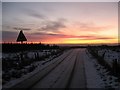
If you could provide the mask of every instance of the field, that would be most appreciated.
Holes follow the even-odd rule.
[[[76,87],[83,88],[116,88],[120,87],[120,62],[119,58],[120,50],[118,46],[104,46],[106,45],[100,46],[79,46],[75,47],[75,46],[64,47],[53,45],[35,44],[4,44],[3,46],[2,61],[2,83],[4,88],[33,88],[52,88],[50,87],[59,88],[72,88]],[[23,84],[28,83],[25,85]]]
[[[15,79],[22,77],[22,76],[27,74],[31,72],[40,65],[42,64],[43,66],[46,62],[47,63],[53,59],[54,58],[60,55],[61,53],[62,55],[63,50],[62,50],[57,46],[53,45],[53,46],[38,44],[34,45],[30,44],[22,44],[24,45],[18,44],[3,44],[2,47],[3,45],[2,61],[2,71],[3,85],[8,82]]]
[[[88,47],[88,51],[92,56],[92,58],[95,58],[97,63],[99,63],[94,66],[98,68],[96,69],[100,72],[103,72],[101,73],[101,77],[105,82],[106,80],[106,83],[107,85],[109,80],[110,82],[108,86],[111,87],[113,86],[113,82],[115,81],[116,82],[120,82],[120,56],[119,58],[120,54],[120,50],[119,46],[90,46],[92,47]],[[113,78],[117,78],[114,80],[112,81]],[[111,78],[111,82],[110,80]]]

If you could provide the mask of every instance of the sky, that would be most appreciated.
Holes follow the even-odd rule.
[[[118,3],[116,2],[2,2],[2,28],[3,42],[16,42],[16,40],[20,30],[24,30],[23,31],[27,39],[27,42],[40,42],[50,44],[94,44],[101,43],[118,43]]]
[[[0,0],[3,2],[119,2],[119,0]]]

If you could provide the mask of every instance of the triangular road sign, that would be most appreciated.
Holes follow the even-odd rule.
[[[21,30],[17,38],[17,42],[21,42],[22,44],[23,41],[27,41],[27,40],[25,36],[23,33],[23,31]]]

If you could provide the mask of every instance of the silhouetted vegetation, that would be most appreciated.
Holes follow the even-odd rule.
[[[8,55],[8,57],[7,57],[3,55],[2,58],[2,68],[3,74],[2,72],[3,76],[2,74],[3,84],[4,84],[9,81],[12,79],[10,78],[19,78],[23,75],[33,71],[35,68],[39,66],[39,62],[38,64],[33,64],[36,62],[40,61],[44,61],[42,65],[43,65],[48,62],[49,62],[54,59],[53,58],[57,57],[62,54],[65,49],[58,47],[60,46],[54,45],[50,45],[40,44],[42,43],[38,44],[24,44],[26,43],[18,44],[19,43],[13,44],[8,44],[4,43],[3,45],[2,43],[2,51],[3,53]]]
[[[39,43],[40,44],[31,44],[33,43],[29,44],[25,43],[21,44],[17,43],[16,44],[8,43],[3,43],[2,46],[2,52],[16,52],[25,51],[38,50],[52,49],[59,49],[59,46],[55,45],[51,45],[47,44],[47,45]]]

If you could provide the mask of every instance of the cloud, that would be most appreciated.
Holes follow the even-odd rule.
[[[80,22],[76,22],[78,23],[73,24],[78,26],[80,30],[85,31],[86,31],[90,32],[88,31],[93,32],[98,32],[110,29],[111,27],[112,29],[112,25],[100,26],[102,25],[96,25],[96,24],[92,22],[88,23]]]
[[[77,38],[81,40],[105,40],[112,39],[116,39],[114,37],[110,37],[98,36],[76,36],[73,38]]]
[[[32,30],[30,28],[26,28],[18,27],[13,27],[13,29],[18,30],[23,30],[27,31]]]
[[[2,31],[2,40],[5,41],[14,41],[12,40],[16,41],[18,33],[16,32],[6,31]]]
[[[61,19],[60,20],[52,21],[47,21],[37,30],[42,31],[51,31],[55,32],[62,28],[66,28],[66,25],[64,23],[65,21]]]
[[[44,15],[36,13],[29,13],[29,17],[30,16],[41,19],[45,19],[46,17]]]
[[[59,37],[57,36],[63,37],[68,35],[60,34],[49,33],[45,32],[47,33],[43,32],[37,32],[35,33],[30,34],[33,35],[42,36],[45,35],[43,36],[48,36]]]
[[[59,39],[57,40],[61,39],[65,40],[63,39],[72,39],[75,40],[73,39],[84,40],[105,40],[116,39],[114,37],[110,37],[100,36],[94,36],[90,35],[82,36],[83,35],[79,36],[71,35],[59,34],[61,33],[57,34],[53,33],[41,32],[36,32],[32,33],[26,33],[25,36],[27,37],[28,41],[39,41],[44,40],[45,41],[51,39]],[[6,41],[12,41],[10,42],[16,41],[17,37],[19,32],[4,31],[2,31],[2,37],[4,43],[4,41],[8,42]]]
[[[7,29],[11,29],[13,28],[9,25],[4,25],[3,23],[2,28],[3,30]]]
[[[40,13],[40,12],[30,9],[24,9],[24,11],[27,15],[38,19],[42,19],[41,24],[39,29],[36,30],[43,31],[48,31],[46,30],[52,31],[56,31],[60,29],[61,28],[65,28],[66,27],[64,23],[67,21],[67,20],[63,18],[59,18],[56,20],[52,20],[45,15]]]
[[[16,32],[6,31],[2,31],[2,35],[5,37],[6,36],[12,36],[18,33]]]
[[[71,36],[73,35],[69,36],[69,35],[65,37],[70,38],[76,38],[82,40],[103,40],[108,39],[106,40],[111,39],[116,39],[114,37],[110,37],[98,36],[90,36],[92,35],[84,36],[80,35],[82,36]]]
[[[48,18],[44,15],[34,10],[28,9],[24,9],[25,13],[30,16],[38,19],[46,19]]]
[[[110,37],[97,37],[94,39],[114,39],[116,38]]]
[[[34,33],[31,35],[36,35],[42,37],[47,36],[48,37],[61,38],[73,38],[81,40],[102,40],[115,39],[114,37],[110,37],[98,36],[90,36],[92,35],[85,36],[81,36],[83,35],[79,36],[71,35],[57,34],[50,33],[46,33],[36,32],[38,33]]]

